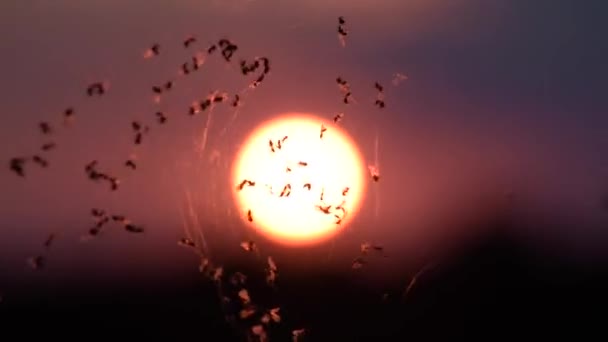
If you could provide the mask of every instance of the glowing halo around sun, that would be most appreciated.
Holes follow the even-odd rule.
[[[365,192],[366,170],[361,156],[354,142],[339,126],[328,120],[304,113],[289,113],[262,124],[251,133],[238,153],[232,169],[232,189],[237,206],[245,223],[259,230],[270,239],[283,244],[294,245],[308,245],[321,242],[333,236],[348,224],[358,212]],[[322,124],[327,129],[320,138]],[[251,210],[252,221],[250,223],[247,214]],[[241,184],[246,180],[256,184]],[[287,197],[288,183],[291,188]],[[269,141],[273,142],[272,149]]]

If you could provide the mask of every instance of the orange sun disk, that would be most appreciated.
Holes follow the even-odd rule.
[[[287,245],[308,245],[323,241],[331,237],[348,224],[359,210],[365,190],[366,171],[361,155],[352,139],[339,127],[332,122],[310,114],[290,113],[259,125],[248,137],[237,155],[232,170],[232,183],[234,198],[244,221],[258,229],[271,240]],[[326,128],[321,139],[321,125]]]

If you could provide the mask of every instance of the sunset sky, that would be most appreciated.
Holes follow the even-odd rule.
[[[27,0],[0,2],[0,114],[0,159],[8,161],[12,157],[33,154],[46,139],[37,130],[38,121],[53,122],[57,149],[49,153],[49,169],[30,167],[24,180],[5,169],[0,175],[0,285],[34,284],[37,280],[25,266],[25,258],[41,253],[48,233],[58,234],[49,256],[48,281],[58,286],[74,281],[83,283],[165,271],[166,277],[196,270],[198,260],[175,245],[183,235],[181,215],[189,195],[193,199],[213,255],[223,262],[242,262],[238,244],[247,234],[230,192],[230,170],[240,145],[255,126],[286,112],[306,112],[329,118],[339,112],[346,112],[342,127],[356,142],[367,164],[375,163],[374,141],[378,138],[378,159],[382,180],[376,184],[370,182],[361,212],[332,247],[329,243],[307,250],[288,250],[260,237],[260,243],[269,253],[286,256],[280,261],[311,272],[322,265],[333,247],[331,266],[348,270],[362,240],[381,242],[395,256],[416,258],[416,247],[431,247],[464,233],[442,223],[466,221],[512,190],[524,208],[522,218],[582,223],[579,230],[565,229],[527,233],[538,239],[561,241],[565,250],[580,248],[591,253],[605,251],[606,213],[600,200],[608,191],[608,106],[604,82],[608,78],[605,7],[601,1],[367,0],[280,1],[276,0],[130,0]],[[218,56],[210,58],[195,76],[178,78],[179,67],[195,52],[226,36],[239,46],[235,59],[268,56],[272,69],[262,86],[246,95],[236,120],[228,127],[233,108],[216,107],[205,150],[199,148],[207,114],[188,117],[188,106],[215,89],[233,93],[245,88],[253,78],[241,76],[236,61],[229,65]],[[145,235],[129,235],[118,229],[95,241],[79,242],[92,223],[89,212],[94,206],[125,215],[148,230]],[[115,193],[86,179],[83,165],[95,159],[122,179],[121,189]],[[142,120],[152,128],[137,151],[133,150],[130,121]],[[157,105],[152,102],[152,86],[176,77],[175,89]],[[335,80],[339,75],[349,81],[358,104],[343,105]],[[95,81],[108,81],[111,87],[103,97],[86,98],[86,86]],[[344,49],[339,44],[336,32],[338,16],[344,16],[350,31]],[[386,109],[380,110],[373,106],[376,80],[386,87]],[[59,126],[63,109],[74,106],[77,116],[69,129]],[[160,56],[145,61],[141,54],[154,43],[161,44]],[[140,166],[135,172],[121,165],[135,151]],[[391,259],[377,269],[378,274],[404,263],[403,259]],[[191,34],[199,39],[192,50],[185,50],[180,43]],[[153,114],[160,109],[168,115],[168,124],[159,127]],[[395,72],[409,77],[397,87],[390,84]]]

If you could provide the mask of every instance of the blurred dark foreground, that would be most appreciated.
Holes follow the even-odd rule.
[[[291,328],[307,328],[306,341],[356,341],[431,340],[478,337],[494,340],[498,338],[561,337],[567,335],[579,337],[606,335],[604,309],[608,303],[606,293],[608,286],[606,265],[602,263],[582,263],[570,262],[525,248],[514,238],[496,229],[452,256],[449,260],[422,277],[404,300],[402,293],[404,289],[401,282],[386,290],[387,296],[373,288],[353,281],[352,269],[340,274],[320,271],[316,274],[282,274],[279,299],[283,321],[270,329],[270,341],[291,341]],[[245,336],[225,322],[216,290],[212,283],[195,273],[154,280],[133,281],[118,289],[63,288],[34,293],[26,288],[5,298],[0,305],[0,324],[3,334],[18,333],[20,337],[38,335],[46,338],[77,339],[102,336],[115,338],[154,336],[168,336],[173,340],[184,338],[218,341],[243,340]],[[249,289],[263,297],[265,289]]]

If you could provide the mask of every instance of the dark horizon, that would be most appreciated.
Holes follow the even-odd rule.
[[[437,266],[421,276],[405,297],[405,288],[418,269],[404,266],[389,279],[380,275],[383,256],[370,257],[370,263],[360,270],[319,268],[306,272],[288,267],[281,269],[277,288],[273,290],[265,284],[258,259],[243,258],[233,263],[230,272],[240,271],[250,276],[247,287],[253,299],[263,307],[281,307],[282,322],[268,329],[270,340],[288,340],[291,330],[299,327],[307,329],[307,340],[324,341],[332,339],[355,340],[366,338],[394,339],[401,338],[427,339],[500,335],[513,337],[522,335],[550,338],[578,332],[602,334],[601,318],[594,313],[608,304],[604,291],[607,285],[608,263],[597,259],[593,261],[561,257],[559,252],[528,245],[519,238],[509,234],[512,222],[507,216],[497,215],[477,224],[486,232],[470,243],[453,248],[441,258],[436,258]],[[100,273],[97,278],[58,277],[50,281],[44,273],[30,273],[30,283],[6,293],[0,309],[0,316],[8,331],[24,322],[43,330],[46,337],[80,337],[80,328],[103,336],[137,334],[145,326],[144,334],[169,334],[176,338],[207,338],[236,341],[245,338],[246,322],[236,320],[236,327],[225,321],[226,308],[222,308],[213,282],[196,271],[196,260],[192,260],[190,267],[182,263],[179,270],[106,278]],[[229,295],[235,290],[226,280],[223,286],[224,294]],[[39,335],[40,331],[35,330],[21,336]],[[9,278],[1,279],[5,285],[10,284]]]
[[[273,256],[279,267],[278,286],[273,290],[264,281],[264,258],[244,252],[237,256],[219,253],[213,256],[225,261],[225,272],[229,275],[237,271],[248,275],[247,288],[254,301],[262,308],[281,307],[282,322],[268,329],[270,340],[287,340],[292,329],[307,328],[307,341],[405,338],[425,339],[484,336],[490,331],[507,336],[527,335],[548,338],[578,331],[601,334],[601,320],[594,313],[608,303],[604,292],[608,278],[608,261],[596,255],[564,251],[560,241],[540,243],[515,233],[523,228],[514,206],[493,207],[463,224],[476,233],[465,240],[444,242],[441,248],[429,245],[416,260],[407,260],[396,250],[387,249],[384,254],[370,255],[362,270],[350,269],[352,258],[340,257],[327,264],[327,245],[292,251],[279,248]],[[231,324],[225,320],[227,309],[222,307],[215,283],[197,271],[198,259],[186,249],[175,248],[176,254],[164,262],[157,262],[158,269],[148,269],[149,260],[139,257],[121,266],[109,268],[107,259],[95,260],[87,271],[76,273],[68,269],[57,269],[51,252],[47,269],[35,272],[22,265],[22,272],[2,274],[3,300],[0,306],[0,318],[8,328],[24,322],[42,328],[48,337],[76,337],[79,330],[68,328],[64,324],[96,332],[103,336],[117,334],[136,335],[143,325],[147,334],[169,334],[176,338],[204,337],[238,341],[246,337],[247,321]],[[431,260],[437,265],[420,276],[406,296],[405,290],[416,273]],[[533,224],[540,231],[546,231],[561,225],[548,219]],[[236,290],[225,277],[223,284],[224,295],[229,296]],[[270,252],[274,250],[260,239],[260,250]],[[311,261],[305,263],[303,252]],[[572,229],[576,226],[561,222]],[[101,329],[99,323],[108,320]],[[39,331],[25,333],[37,335]]]

